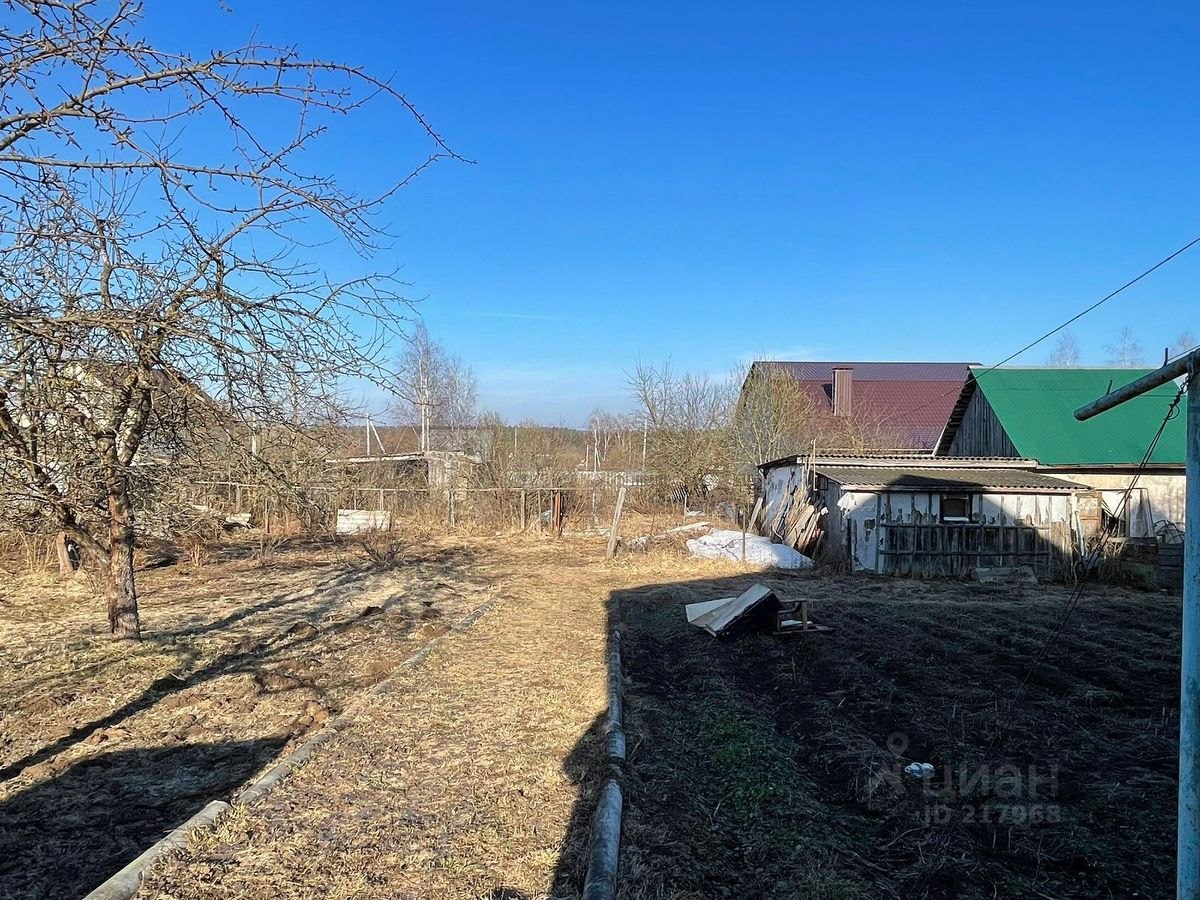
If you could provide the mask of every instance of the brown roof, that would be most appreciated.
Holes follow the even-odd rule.
[[[838,367],[852,369],[852,414],[886,431],[894,432],[899,443],[914,449],[932,449],[939,439],[970,370],[970,363],[944,362],[856,362],[765,361],[754,363],[752,367],[767,367],[795,378],[819,402],[832,409],[833,370]]]
[[[965,379],[968,368],[976,363],[958,362],[900,362],[764,361],[753,364],[760,366],[769,366],[785,372],[800,381],[832,382],[833,368],[853,368],[855,383],[863,381],[894,381],[949,382],[961,385]]]

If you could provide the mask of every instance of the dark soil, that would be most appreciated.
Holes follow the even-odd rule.
[[[746,576],[653,586],[614,594],[615,615],[624,631],[628,738],[632,749],[623,854],[623,896],[1163,897],[1173,894],[1180,603],[1172,596],[1092,586],[1042,664],[1033,669],[1019,704],[1009,707],[1069,596],[1065,588],[806,575]],[[738,594],[758,579],[790,596],[819,598],[812,617],[836,631],[785,638],[754,634],[721,642],[684,621],[683,603]],[[935,776],[922,782],[902,772],[913,761],[932,763]]]

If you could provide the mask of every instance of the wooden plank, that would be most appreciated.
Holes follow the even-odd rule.
[[[749,529],[753,531],[757,520],[763,509],[764,502],[764,498],[760,495],[756,501],[747,523]]]
[[[783,540],[784,544],[790,547],[795,547],[802,531],[809,521],[815,512],[815,507],[806,503],[803,507],[798,510],[795,516],[791,521]]]
[[[622,485],[619,490],[616,502],[609,538],[606,555],[607,558],[611,558],[615,555],[619,534],[619,527],[626,495],[626,486]]]

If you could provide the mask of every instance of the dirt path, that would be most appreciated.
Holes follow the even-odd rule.
[[[604,656],[610,584],[628,579],[620,567],[604,566],[600,547],[530,544],[476,560],[476,575],[490,581],[498,605],[470,630],[449,637],[420,669],[401,674],[386,691],[351,711],[353,725],[261,803],[235,813],[219,830],[194,841],[185,854],[156,869],[143,889],[143,896],[165,898],[300,897],[446,897],[533,898],[577,896],[590,807],[588,778],[595,774],[598,726],[605,704]]]

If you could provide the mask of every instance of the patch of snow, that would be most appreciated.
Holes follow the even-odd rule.
[[[812,568],[813,561],[797,551],[784,545],[772,543],[768,537],[746,534],[745,539],[745,561],[769,567],[789,569]],[[692,555],[705,558],[742,561],[742,531],[716,530],[709,534],[686,542],[689,551]]]

